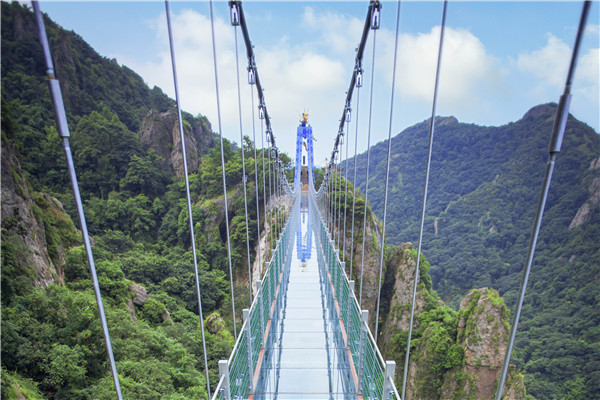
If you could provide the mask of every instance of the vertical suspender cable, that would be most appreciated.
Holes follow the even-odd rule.
[[[240,131],[240,144],[242,160],[242,175],[244,199],[245,215],[246,238],[247,250],[248,276],[250,299],[250,304],[252,304],[253,293],[252,292],[252,278],[251,263],[249,239],[248,216],[247,193],[247,179],[245,165],[244,138],[243,140],[242,112],[241,97],[239,69],[238,42],[238,35],[237,26],[234,26],[236,65],[236,78],[237,82],[238,104],[239,123]]]
[[[55,114],[58,132],[61,137],[66,159],[76,205],[89,266],[100,319],[115,389],[118,400],[122,399],[121,390],[109,332],[99,285],[95,264],[80,193],[73,159],[69,141],[69,132],[67,119],[59,83],[55,77],[53,64],[48,39],[43,18],[38,1],[33,1],[32,3],[39,32],[40,40],[43,49],[47,70],[48,83]]]
[[[259,276],[262,269],[262,261],[261,244],[260,221],[260,212],[259,208],[260,204],[259,197],[259,185],[258,174],[257,153],[256,149],[257,143],[256,144],[255,126],[254,103],[254,88],[251,84],[251,105],[252,121],[253,143],[254,151],[255,183],[256,205],[256,209],[257,215],[256,219],[257,223],[257,245],[258,249],[259,271]]]
[[[338,250],[342,248],[341,247],[340,240],[342,240],[342,235],[344,232],[342,230],[342,219],[341,221],[342,213],[341,203],[342,195],[342,172],[340,171],[338,175],[339,184],[338,197],[338,246],[337,244]],[[343,154],[343,146],[339,152],[339,164],[341,169],[342,158]]]
[[[334,217],[336,221],[337,247],[339,250],[340,226],[340,220],[339,215],[341,195],[341,191],[338,189],[341,182],[340,175],[341,177],[340,166],[340,161],[341,159],[339,150],[337,153],[337,158],[336,173],[335,188]]]
[[[334,246],[336,242],[336,238],[337,230],[336,232],[337,220],[336,221],[337,213],[337,177],[338,173],[337,168],[337,164],[334,162],[337,157],[337,151],[332,166],[332,174],[333,178],[332,183],[332,204],[331,208],[332,214],[332,238]]]
[[[353,275],[354,245],[355,221],[355,212],[356,194],[356,190],[357,182],[356,184],[357,174],[357,145],[358,141],[359,119],[359,109],[360,91],[360,87],[357,88],[356,112],[355,111],[356,119],[355,126],[354,161],[354,167],[353,174],[354,172],[353,185],[352,214],[352,219],[351,226],[352,232],[351,232],[350,255],[350,272],[349,279],[352,280],[353,279]]]
[[[561,97],[557,108],[549,150],[549,156],[546,169],[528,249],[528,253],[520,287],[519,294],[512,321],[508,344],[502,368],[500,379],[496,389],[495,398],[497,400],[501,399],[507,372],[509,365],[522,306],[533,259],[546,201],[552,177],[555,162],[557,155],[561,148],[564,133],[569,114],[569,109],[571,94],[570,94],[579,51],[580,44],[583,36],[591,1],[584,1],[583,7],[575,42],[571,58],[563,95]]]
[[[392,139],[391,135],[392,131],[393,113],[396,72],[399,31],[399,26],[401,6],[400,0],[398,0],[396,22],[395,43],[393,65],[392,82],[389,119],[388,138],[387,160],[386,171],[386,177],[384,197],[384,203],[383,220],[381,246],[380,265],[379,274],[378,293],[375,324],[375,340],[377,343],[378,337],[379,311],[380,307],[381,291],[384,257],[385,244],[386,222],[387,213],[388,195],[389,175],[390,167],[391,149]]]
[[[210,399],[211,396],[208,362],[207,361],[207,354],[204,327],[198,269],[196,248],[195,244],[194,225],[192,215],[191,199],[190,192],[186,154],[185,140],[178,88],[178,84],[172,32],[169,2],[166,0],[165,5],[168,31],[174,83],[180,135],[182,150],[184,173],[189,221],[191,241],[193,257],[196,285],[196,289],[199,311],[205,368],[207,387],[207,392]]]
[[[235,304],[235,300],[233,282],[232,264],[231,255],[231,249],[228,214],[228,206],[226,180],[225,173],[225,166],[221,117],[218,78],[218,74],[214,23],[213,2],[214,1],[210,0],[209,5],[211,25],[212,45],[215,82],[216,93],[217,111],[219,131],[222,168],[222,175],[224,199],[225,223],[227,239],[227,246],[229,270],[230,276],[231,296],[233,317],[234,335],[237,339]]]
[[[273,218],[273,202],[272,179],[272,172],[271,174],[272,164],[271,160],[272,156],[272,148],[270,144],[269,138],[267,135],[267,143],[269,147],[267,150],[268,154],[268,159],[267,163],[268,173],[269,198],[268,206],[270,211],[266,214],[270,217],[269,218],[270,236],[269,234],[271,249],[271,255],[274,249],[273,244],[274,227]]]
[[[342,261],[345,262],[346,244],[346,230],[347,208],[347,202],[348,180],[348,145],[349,139],[348,135],[349,131],[349,121],[347,121],[346,126],[346,151],[345,166],[344,170],[345,174],[345,179],[344,202],[344,226],[343,230],[344,234],[343,243],[342,257]],[[351,275],[349,279],[352,279]]]
[[[433,140],[435,125],[435,117],[438,91],[440,70],[441,64],[446,17],[447,5],[447,0],[444,1],[439,45],[437,65],[434,89],[431,122],[430,123],[428,151],[424,186],[420,222],[420,229],[419,233],[417,257],[415,270],[411,308],[408,338],[403,375],[402,393],[400,398],[405,399],[406,384],[408,369],[412,333],[419,272],[424,222],[425,214],[431,161]]]
[[[363,277],[364,271],[364,262],[365,246],[368,200],[369,176],[370,148],[372,112],[374,81],[375,69],[374,71],[376,44],[376,30],[373,33],[373,47],[371,71],[371,81],[369,106],[368,130],[366,175],[365,198],[364,205],[363,228],[361,256],[361,271],[359,297],[359,304],[362,308]]]

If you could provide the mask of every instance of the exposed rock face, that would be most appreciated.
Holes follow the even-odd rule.
[[[461,302],[459,314],[457,342],[464,348],[464,365],[447,374],[445,378],[441,399],[454,399],[456,393],[462,393],[464,398],[483,399],[493,398],[507,346],[510,327],[508,323],[509,313],[503,301],[495,290],[486,288],[472,290]],[[525,399],[525,390],[521,375],[517,374],[512,367],[508,374],[504,399]]]
[[[589,221],[592,217],[593,212],[597,211],[600,205],[600,156],[591,161],[589,170],[593,171],[596,176],[588,187],[589,196],[585,203],[581,205],[569,226],[569,229],[579,226]]]
[[[364,264],[362,267],[363,277],[362,300],[362,308],[369,311],[369,323],[374,332],[374,322],[378,291],[381,237],[380,231],[377,219],[373,212],[369,209],[365,228],[360,231],[356,230],[354,236],[354,258],[352,263],[353,277],[349,278],[355,280],[356,293],[360,292],[361,266],[361,262],[363,259],[363,254],[362,235],[365,235],[364,248]],[[346,239],[347,255],[351,254],[349,248],[351,240],[350,221],[347,221],[348,227],[346,234]],[[346,257],[346,269],[349,270],[351,260]],[[362,226],[362,216],[360,221],[354,221],[358,226]],[[343,244],[340,244],[340,248],[343,248]]]
[[[408,398],[419,400],[487,399],[493,397],[507,345],[509,330],[509,313],[503,301],[495,290],[485,288],[472,291],[462,300],[458,314],[442,311],[447,308],[431,290],[427,270],[428,264],[423,258],[415,306],[413,333],[414,344],[410,359],[406,392]],[[389,301],[389,308],[382,308],[383,321],[378,342],[385,357],[395,358],[396,364],[400,366],[396,371],[396,382],[401,382],[405,343],[399,346],[396,340],[407,333],[410,323],[410,313],[416,264],[416,251],[409,242],[396,248],[386,261],[386,275],[382,302]],[[525,389],[522,376],[511,367],[505,384],[504,399],[525,399]],[[432,318],[432,310],[446,318],[455,318],[456,326]]]
[[[24,268],[32,268],[35,273],[33,277],[33,282],[36,286],[45,287],[52,284],[64,283],[64,267],[66,263],[65,248],[61,238],[47,231],[46,223],[51,230],[57,224],[61,224],[61,228],[69,230],[71,234],[75,235],[76,231],[58,199],[43,193],[36,193],[30,190],[20,165],[15,148],[12,142],[7,142],[3,140],[1,153],[2,173],[2,180],[1,184],[2,194],[1,216],[3,230],[2,240],[10,241],[23,250],[18,255],[19,262]],[[47,220],[43,215],[51,215],[52,221]]]
[[[383,342],[388,342],[392,334],[398,331],[408,330],[410,325],[410,314],[414,281],[414,277],[416,266],[416,261],[412,256],[412,243],[404,243],[396,249],[387,263],[388,267],[387,275],[393,275],[393,288],[390,305],[390,309],[382,329],[383,337]],[[427,294],[427,290],[423,285],[419,285],[415,305],[415,315],[420,314],[424,309]],[[418,325],[418,320],[414,322]]]
[[[132,300],[133,304],[135,304],[141,306],[150,298],[147,294],[146,288],[144,286],[137,284],[132,284],[129,288],[135,295],[135,296]]]
[[[183,154],[181,148],[181,137],[176,112],[172,110],[160,113],[155,110],[150,110],[141,123],[139,134],[141,144],[146,150],[152,149],[165,161],[165,167],[171,169],[179,177],[183,176],[184,172],[183,161]],[[189,173],[197,171],[198,167],[198,155],[208,149],[212,140],[212,135],[207,120],[204,125],[195,121],[194,127],[184,120],[184,134],[186,150],[186,158]]]

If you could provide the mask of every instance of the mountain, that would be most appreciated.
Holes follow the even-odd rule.
[[[458,122],[454,117],[437,117],[423,245],[423,251],[431,265],[432,286],[446,302],[456,307],[464,296],[474,287],[496,288],[512,310],[518,290],[547,158],[547,150],[556,110],[556,104],[544,104],[532,108],[518,121],[499,127],[485,127]],[[600,325],[600,298],[597,283],[600,272],[600,136],[588,126],[569,115],[562,151],[558,155],[520,323],[513,361],[525,371],[527,392],[537,398],[555,399],[564,398],[597,399],[600,394],[600,353],[598,329]],[[429,120],[405,129],[392,139],[387,235],[391,244],[417,241],[426,160]],[[371,148],[369,199],[375,213],[382,216],[387,145],[385,140]],[[366,153],[357,157],[357,186],[365,190]],[[353,176],[354,159],[350,159],[348,176]]]
[[[180,164],[182,159],[174,103],[158,88],[149,89],[138,74],[98,54],[75,33],[65,31],[46,17],[45,21],[66,108],[71,134],[70,140],[92,242],[96,267],[124,397],[132,399],[185,398],[206,398],[204,357],[199,327],[198,306],[186,206],[181,202],[185,192]],[[45,75],[45,67],[33,13],[24,4],[1,2],[2,39],[2,237],[2,348],[2,399],[114,399],[114,390],[93,290],[60,139],[57,133]],[[233,233],[232,248],[235,275],[242,277],[245,270],[245,234],[242,241],[243,218],[241,156],[227,140],[224,144],[229,190],[229,221],[225,220],[221,184],[221,156],[207,118],[184,113],[184,128],[196,230],[199,275],[203,309],[207,322],[208,367],[212,388],[218,380],[217,360],[227,358],[233,346],[231,304],[227,271],[227,251],[222,232],[228,223]],[[248,291],[247,279],[236,280],[236,299],[244,306],[249,304],[242,294]],[[264,182],[249,181],[249,191]],[[252,146],[246,147],[246,160],[251,160]],[[249,176],[254,177],[253,165],[247,168]],[[256,211],[256,203],[250,203],[248,209]]]
[[[46,24],[66,105],[74,155],[116,359],[125,399],[205,398],[204,368],[188,221],[174,104],[158,87],[149,89],[135,72],[99,55],[74,32],[66,32],[46,17]],[[26,6],[2,1],[2,287],[2,396],[7,398],[96,399],[114,398],[93,292],[73,200],[44,76],[45,70],[32,13]],[[218,380],[217,360],[228,357],[232,346],[233,319],[229,289],[225,226],[231,231],[235,294],[238,310],[249,305],[242,178],[241,151],[245,151],[249,194],[257,187],[262,197],[264,181],[254,182],[253,144],[248,142],[239,148],[224,141],[229,221],[226,217],[221,182],[221,156],[207,118],[183,113],[198,259],[199,275],[207,337],[209,372],[212,388]],[[495,290],[483,287],[454,296],[461,304],[458,312],[445,305],[433,289],[428,264],[423,257],[408,392],[417,399],[441,399],[487,396],[493,386],[506,336],[509,313]],[[594,394],[597,327],[594,307],[598,299],[581,290],[561,289],[563,275],[558,275],[551,289],[542,285],[538,304],[550,304],[560,288],[571,301],[554,307],[568,318],[552,320],[552,324],[567,321],[560,338],[544,336],[539,327],[549,325],[549,316],[537,313],[535,321],[521,324],[535,334],[521,337],[517,363],[532,372],[524,376],[511,368],[508,398],[521,400],[530,384],[541,398],[563,397],[588,398]],[[417,254],[410,243],[387,247],[379,343],[386,356],[402,362],[406,341],[407,293]],[[377,218],[367,206],[369,227],[356,229],[357,237],[368,235],[365,250],[355,245],[355,260],[365,251],[365,300],[373,325],[381,228]],[[588,227],[596,223],[594,179],[586,178],[592,191],[576,198],[580,212],[570,220],[573,244],[584,250],[594,246],[577,237],[587,238]],[[254,195],[248,197],[251,249],[257,243]],[[546,345],[551,339],[566,343],[561,353]],[[585,361],[579,375],[572,372],[577,356]],[[597,274],[592,271],[581,284],[592,285]],[[545,374],[545,368],[559,369],[563,376]],[[580,255],[569,261],[575,269],[582,263]],[[446,126],[460,125],[456,120],[446,119]],[[359,218],[365,201],[358,197]],[[590,318],[584,321],[577,312],[586,313]],[[583,340],[574,330],[586,331]],[[268,225],[262,235],[271,233]]]

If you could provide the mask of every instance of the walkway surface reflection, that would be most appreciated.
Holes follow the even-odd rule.
[[[319,248],[318,238],[311,230],[311,217],[304,195],[301,212],[297,227],[299,234],[293,235],[296,241],[293,251],[289,275],[287,281],[283,283],[284,297],[277,325],[272,331],[265,352],[265,358],[253,399],[356,399],[354,384],[349,382],[350,369],[342,339],[324,261]]]

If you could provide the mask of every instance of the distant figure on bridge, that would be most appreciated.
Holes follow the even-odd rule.
[[[301,125],[302,127],[306,127],[308,123],[308,116],[310,115],[306,111],[302,113],[302,118],[300,119]]]
[[[296,163],[294,185],[296,189],[303,187],[313,180],[314,163],[313,142],[312,128],[308,122],[309,113],[305,110],[301,115],[300,124],[297,129],[296,158]]]

